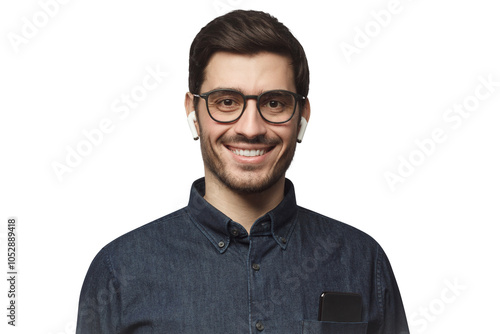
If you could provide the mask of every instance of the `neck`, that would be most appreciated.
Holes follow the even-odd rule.
[[[262,192],[249,194],[236,192],[220,182],[215,176],[210,173],[205,173],[205,194],[204,198],[212,205],[234,221],[240,224],[249,232],[253,224],[257,219],[276,207],[282,200],[284,196],[285,177],[284,176],[277,182],[268,189]]]

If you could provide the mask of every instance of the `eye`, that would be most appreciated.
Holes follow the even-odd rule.
[[[221,112],[232,112],[240,110],[242,106],[243,102],[239,101],[238,97],[225,95],[227,96],[221,96],[213,101],[213,108]]]
[[[219,111],[226,112],[230,112],[234,111],[239,110],[240,106],[240,104],[237,100],[230,98],[221,98],[215,102],[216,107]]]
[[[279,94],[273,93],[264,96],[261,100],[261,110],[265,112],[276,113],[280,113],[288,109],[290,105],[288,96],[284,94]]]
[[[272,101],[268,101],[265,106],[273,109],[274,108],[278,108],[283,107],[283,104],[280,102],[276,100],[270,100]]]
[[[219,103],[223,104],[225,106],[231,106],[236,102],[233,100],[229,99],[225,99],[220,102]]]
[[[244,102],[242,96],[237,92],[225,90],[221,90],[219,91],[215,91],[210,94],[208,99],[209,109],[213,112],[234,112],[240,110]]]

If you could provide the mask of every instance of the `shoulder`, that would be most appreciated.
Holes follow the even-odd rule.
[[[160,245],[168,245],[170,239],[177,238],[177,234],[182,232],[182,227],[186,225],[185,223],[188,219],[188,214],[186,208],[184,208],[145,224],[118,237],[107,244],[99,251],[94,260],[94,261],[105,261],[103,262],[115,261],[119,259],[125,260],[139,257],[149,250],[156,248]]]
[[[298,227],[303,231],[309,231],[317,236],[335,240],[345,245],[354,246],[361,246],[364,248],[369,248],[375,251],[379,250],[380,246],[375,239],[366,233],[348,224],[324,215],[302,207],[299,207],[298,214]]]

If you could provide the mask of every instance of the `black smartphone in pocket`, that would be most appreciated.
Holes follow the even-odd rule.
[[[323,292],[320,298],[319,321],[351,322],[362,322],[362,299],[360,294],[340,292]]]

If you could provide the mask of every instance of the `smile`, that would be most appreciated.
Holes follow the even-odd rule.
[[[240,148],[228,146],[226,146],[228,150],[230,150],[234,155],[244,157],[258,157],[263,156],[274,148],[274,146],[272,147],[261,147],[257,149],[252,149]]]
[[[268,150],[230,150],[235,154],[241,156],[252,157],[256,156],[260,156],[264,155],[267,151]]]

